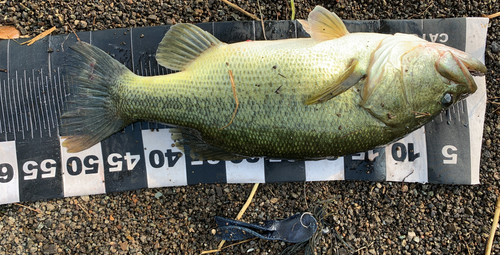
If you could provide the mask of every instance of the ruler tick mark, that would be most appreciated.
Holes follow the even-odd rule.
[[[26,117],[26,113],[25,108],[23,112],[23,109],[24,103],[21,102],[20,92],[22,85],[22,79],[21,82],[21,87],[19,84],[18,72],[16,69],[16,86],[17,98],[19,106],[20,113],[21,114],[17,114],[18,116],[20,115],[20,122],[18,125],[18,128],[20,123],[20,130],[22,132],[22,136],[23,140],[25,138],[24,131],[24,126],[22,118],[24,112],[24,114]]]
[[[24,79],[24,92],[26,92],[25,94],[21,93],[21,94],[23,98],[23,104],[25,109],[26,123],[26,131],[30,130],[29,129],[28,120],[29,117],[31,123],[31,116],[29,113],[27,100],[28,96],[27,91],[27,87],[28,85],[26,77],[26,70],[23,71]],[[25,96],[26,94],[26,98]]]
[[[6,102],[6,98],[5,100],[2,99],[2,96],[6,94],[2,92],[3,88],[0,88],[0,100],[0,105],[2,112],[3,127],[3,131],[2,130],[0,124],[0,132],[6,132],[5,133],[7,134],[7,129],[5,119],[5,113],[4,109],[3,102]],[[2,87],[5,87],[5,79],[3,82],[4,86]],[[0,123],[1,124],[1,121]]]

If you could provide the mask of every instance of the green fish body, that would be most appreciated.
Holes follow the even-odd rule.
[[[443,45],[428,42],[415,36],[402,34],[390,35],[371,33],[348,33],[340,18],[321,7],[316,7],[307,21],[300,21],[312,38],[269,41],[250,41],[231,44],[222,43],[210,34],[191,24],[177,24],[168,31],[158,49],[157,60],[161,65],[180,72],[162,76],[142,77],[134,74],[96,47],[83,43],[73,46],[75,59],[69,68],[78,92],[68,110],[63,116],[63,129],[69,135],[63,144],[70,153],[86,149],[129,124],[141,120],[164,123],[180,127],[173,130],[173,137],[180,147],[187,145],[196,156],[203,159],[228,160],[260,156],[289,159],[318,159],[344,155],[375,148],[400,138],[430,121],[435,115],[477,89],[469,71],[484,73],[487,69],[479,61],[460,51]]]

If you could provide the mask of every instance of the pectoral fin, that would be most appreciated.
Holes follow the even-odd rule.
[[[318,104],[327,101],[340,94],[347,90],[360,81],[365,75],[365,73],[357,68],[359,60],[353,59],[345,72],[342,73],[333,83],[326,87],[322,89],[318,92],[309,98],[305,103],[307,105]]]

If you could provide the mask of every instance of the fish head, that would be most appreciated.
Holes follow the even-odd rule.
[[[444,45],[433,43],[425,43],[403,55],[401,62],[402,85],[405,90],[407,100],[413,111],[423,112],[427,112],[433,115],[437,114],[447,109],[457,102],[471,94],[477,90],[477,86],[472,76],[484,75],[486,71],[485,65],[475,58],[468,54],[459,50]]]
[[[485,65],[467,53],[441,44],[427,42],[415,36],[406,35],[388,46],[382,44],[372,57],[385,57],[385,62],[373,58],[369,68],[367,80],[362,95],[362,104],[369,112],[388,126],[409,130],[413,130],[428,122],[442,111],[447,109],[462,99],[473,93],[477,90],[477,86],[472,76],[483,75],[486,71]],[[384,52],[377,52],[380,48]]]

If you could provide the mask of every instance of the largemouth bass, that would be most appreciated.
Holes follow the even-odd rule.
[[[406,135],[428,122],[438,114],[477,89],[471,74],[485,74],[486,68],[481,62],[462,51],[406,34],[349,33],[341,20],[333,13],[319,6],[310,13],[307,21],[299,21],[312,38],[290,39],[271,41],[250,41],[231,44],[222,43],[212,35],[191,24],[178,24],[171,27],[160,44],[156,56],[159,64],[179,72],[163,76],[143,77],[134,74],[124,66],[101,50],[86,43],[78,43],[72,47],[74,51],[68,68],[77,91],[62,118],[62,131],[66,138],[63,144],[69,152],[77,152],[88,148],[132,123],[141,120],[164,123],[177,126],[172,135],[178,147],[188,146],[198,159],[229,160],[261,156],[286,159],[321,159],[364,151],[389,143]]]

